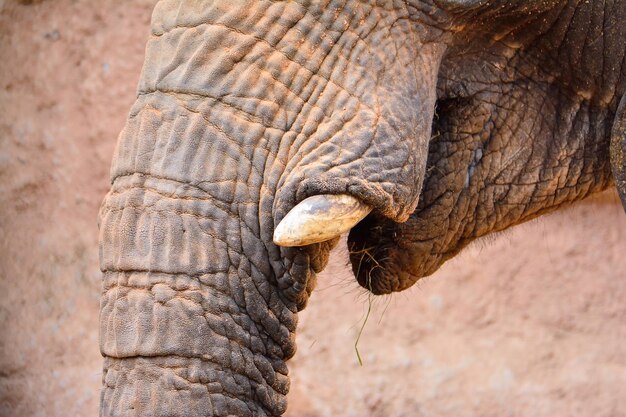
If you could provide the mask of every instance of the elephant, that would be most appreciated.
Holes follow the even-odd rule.
[[[289,380],[286,361],[294,356],[297,315],[306,305],[330,253],[345,231],[353,272],[360,285],[375,295],[402,291],[440,267],[473,240],[523,222],[614,186],[626,203],[626,1],[524,0],[232,0],[161,0],[155,8],[136,100],[118,140],[111,169],[111,187],[99,211],[100,266],[103,272],[99,345],[104,358],[100,416],[280,416],[286,411]]]

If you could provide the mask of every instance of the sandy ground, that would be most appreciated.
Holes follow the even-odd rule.
[[[360,367],[353,347],[368,306],[368,296],[360,289],[346,268],[345,252],[337,252],[300,320],[297,357],[290,363],[292,386],[288,416],[626,416],[626,218],[613,194],[608,194],[473,246],[434,275],[403,294],[373,299],[373,309],[358,346],[364,363]],[[0,416],[97,416],[101,363],[98,347],[98,317],[100,282],[97,257],[97,209],[108,186],[108,170],[115,142],[134,97],[153,0],[51,0],[27,6],[0,0],[0,309]]]

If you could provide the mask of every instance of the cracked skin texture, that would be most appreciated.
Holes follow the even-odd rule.
[[[297,312],[303,308],[336,240],[301,248],[278,248],[271,241],[274,226],[301,200],[317,193],[349,193],[372,205],[376,211],[350,233],[353,268],[360,283],[376,293],[399,291],[430,273],[474,238],[511,226],[608,187],[613,182],[609,161],[609,139],[618,101],[624,92],[624,34],[616,23],[626,18],[624,2],[508,2],[506,9],[486,2],[322,2],[176,1],[161,1],[155,9],[137,98],[118,143],[111,172],[112,186],[100,212],[101,266],[104,272],[101,311],[101,352],[105,355],[101,416],[272,416],[284,413],[289,383],[285,361],[294,355]]]

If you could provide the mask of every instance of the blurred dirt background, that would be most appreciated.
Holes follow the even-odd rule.
[[[358,345],[364,366],[358,364],[354,346],[369,300],[347,270],[345,252],[338,251],[327,271],[319,277],[318,288],[300,319],[297,356],[290,364],[292,387],[288,416],[350,416],[626,416],[626,217],[612,192],[479,243],[407,292],[373,300],[373,309]],[[99,204],[108,187],[108,172],[113,149],[135,95],[153,0],[51,0],[29,4],[0,0],[0,416],[96,416],[98,408],[101,362],[98,345],[98,316],[100,285],[96,221]]]

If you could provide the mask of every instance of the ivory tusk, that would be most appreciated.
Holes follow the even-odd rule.
[[[276,245],[283,246],[303,246],[328,240],[338,236],[349,230],[371,212],[372,208],[354,197],[344,194],[339,195],[318,195],[307,198],[294,207],[282,220],[274,231],[273,240]]]

